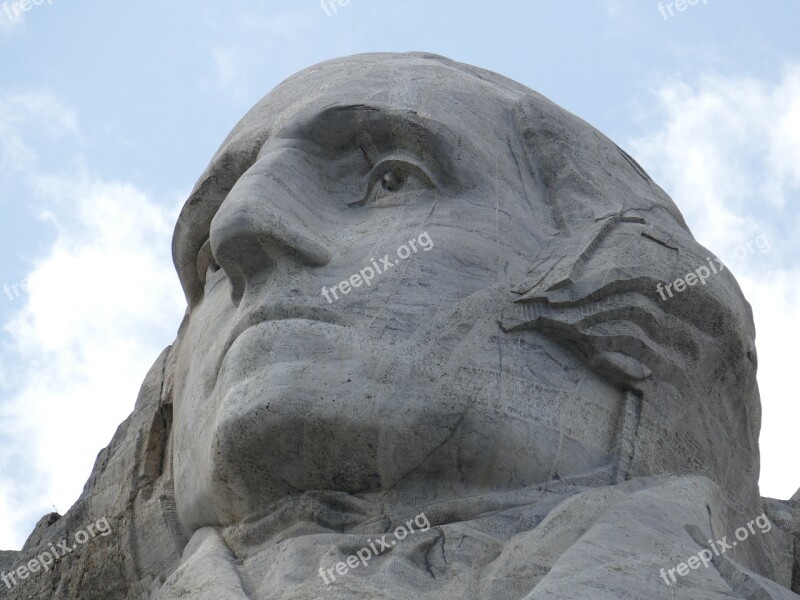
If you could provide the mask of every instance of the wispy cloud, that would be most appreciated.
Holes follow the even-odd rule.
[[[778,81],[707,73],[690,82],[678,78],[651,87],[639,111],[647,132],[629,142],[633,153],[679,205],[698,240],[734,267],[733,271],[753,308],[758,336],[760,390],[764,409],[761,440],[762,460],[762,494],[788,498],[799,488],[800,479],[789,458],[800,454],[800,443],[795,432],[800,410],[795,401],[795,336],[800,330],[800,238],[795,234],[800,224],[800,170],[800,65],[788,65]],[[762,233],[770,240],[770,250],[735,262],[734,250]]]
[[[229,101],[235,104],[255,103],[265,91],[265,73],[271,73],[276,63],[276,54],[280,54],[286,45],[294,45],[298,39],[312,39],[317,33],[320,21],[326,17],[317,3],[310,7],[294,7],[284,12],[271,11],[265,3],[243,0],[238,10],[218,9],[206,13],[206,18],[225,40],[211,46],[210,57],[210,76],[201,84],[204,89],[211,89],[218,92]],[[295,48],[293,55],[297,57],[299,48]]]
[[[4,126],[26,157],[30,196],[40,208],[39,217],[50,222],[57,233],[28,274],[29,292],[18,300],[20,307],[4,324],[2,371],[0,453],[0,548],[19,547],[40,515],[52,510],[51,499],[62,513],[77,499],[99,450],[107,445],[120,422],[130,413],[146,370],[166,344],[171,342],[185,305],[171,265],[169,242],[180,199],[174,198],[160,204],[129,183],[101,180],[84,166],[68,176],[46,174],[36,169],[36,149],[27,144],[27,121],[7,119]],[[79,134],[77,121],[64,106],[55,111],[36,110],[47,126]],[[17,107],[52,107],[52,96],[27,94],[0,100]]]
[[[210,78],[205,82],[206,86],[219,92],[231,102],[238,104],[246,100],[250,94],[250,88],[246,71],[247,60],[239,54],[235,47],[216,47],[211,50],[211,56],[212,66]]]
[[[7,34],[14,30],[21,28],[24,24],[24,13],[14,16],[13,11],[10,18],[8,13],[2,10],[2,3],[0,3],[0,36]]]
[[[16,93],[0,93],[0,171],[13,172],[15,175],[20,172],[36,172],[36,154],[31,146],[42,139],[52,140],[68,134],[78,136],[77,118],[73,111],[59,102],[53,94],[46,90],[39,90]]]

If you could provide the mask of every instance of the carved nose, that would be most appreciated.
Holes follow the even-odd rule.
[[[280,175],[298,171],[279,167],[282,162],[286,162],[288,151],[284,150],[263,156],[243,175],[231,190],[212,221],[210,229],[210,244],[216,262],[225,272],[231,283],[233,303],[239,304],[249,284],[257,278],[261,281],[274,267],[277,260],[289,259],[308,266],[324,266],[331,258],[319,233],[323,224],[322,219],[308,208],[308,195],[298,186],[302,183]]]

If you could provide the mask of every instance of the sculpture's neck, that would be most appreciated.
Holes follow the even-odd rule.
[[[607,467],[581,477],[560,480],[507,492],[489,492],[454,498],[405,499],[400,496],[385,493],[368,497],[333,491],[317,491],[289,496],[275,503],[264,511],[251,515],[238,524],[224,528],[224,536],[239,558],[245,558],[292,538],[309,535],[372,535],[378,537],[401,526],[416,531],[453,523],[470,521],[503,511],[512,511],[519,507],[543,506],[540,516],[546,514],[550,506],[571,495],[587,489],[611,485],[614,472],[613,467]]]

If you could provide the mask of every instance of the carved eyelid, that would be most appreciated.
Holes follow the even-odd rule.
[[[430,172],[421,164],[413,158],[403,155],[390,155],[378,161],[371,170],[369,177],[368,189],[364,197],[360,200],[348,204],[348,206],[364,206],[372,196],[376,185],[380,183],[387,170],[391,170],[394,166],[397,170],[404,169],[418,176],[429,187],[437,187],[436,181]]]

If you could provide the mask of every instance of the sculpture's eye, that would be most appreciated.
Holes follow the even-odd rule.
[[[381,180],[381,184],[384,190],[393,192],[398,191],[403,187],[404,181],[403,175],[394,170],[391,170],[384,174]]]
[[[390,158],[382,161],[372,169],[369,179],[367,193],[360,201],[350,203],[350,206],[368,206],[383,207],[409,205],[417,202],[429,191],[436,187],[432,178],[423,167],[407,159]]]

